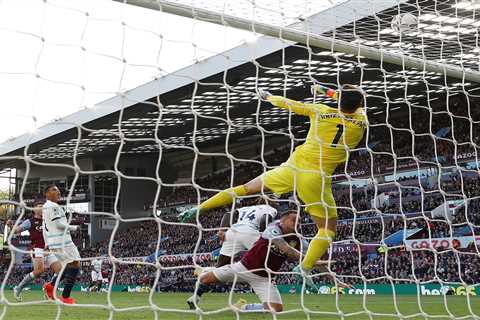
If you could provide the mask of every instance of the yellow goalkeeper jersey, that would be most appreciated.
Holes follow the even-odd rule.
[[[305,143],[297,148],[289,161],[293,160],[299,168],[318,170],[321,168],[326,174],[331,175],[337,166],[346,160],[347,150],[346,145],[350,149],[355,148],[362,139],[367,122],[363,108],[359,108],[355,113],[350,114],[344,113],[337,109],[329,107],[323,104],[309,104],[299,102],[279,96],[270,96],[267,100],[275,106],[292,111],[297,114],[310,117],[310,128]]]

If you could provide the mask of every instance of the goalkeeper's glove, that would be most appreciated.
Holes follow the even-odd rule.
[[[197,207],[194,207],[184,211],[177,216],[179,222],[185,223],[191,221],[196,216],[198,209]]]
[[[315,84],[311,86],[311,91],[312,95],[324,95],[329,97],[334,100],[338,100],[338,94],[335,90],[319,84]]]
[[[258,89],[258,92],[260,96],[261,100],[268,100],[268,98],[272,96],[272,94],[266,90],[260,89]]]

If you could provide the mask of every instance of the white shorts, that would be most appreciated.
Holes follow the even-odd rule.
[[[33,255],[32,253],[32,258],[35,259],[42,258],[45,266],[48,267],[50,267],[50,265],[58,261],[58,260],[54,254],[52,253],[46,253],[43,248],[34,248]]]
[[[247,226],[231,227],[225,234],[225,239],[219,254],[230,257],[234,256],[240,252],[249,250],[258,239],[261,233]]]
[[[235,279],[235,274],[237,277],[236,282],[243,283],[248,283],[257,295],[262,303],[271,303],[282,304],[282,300],[279,292],[277,286],[272,283],[267,277],[262,277],[247,270],[245,266],[240,262],[218,268],[217,268],[212,271],[217,279],[221,282],[226,283],[233,282]]]
[[[92,270],[91,273],[91,278],[93,282],[100,281],[104,282],[103,281],[103,277],[101,272],[98,272],[94,270]]]
[[[78,250],[76,246],[74,245],[68,245],[64,247],[56,249],[50,249],[50,251],[54,253],[58,260],[63,264],[67,264],[75,261],[79,261],[81,258]]]

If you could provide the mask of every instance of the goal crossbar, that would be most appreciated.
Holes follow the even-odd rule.
[[[384,49],[379,49],[359,44],[353,44],[347,41],[336,39],[318,34],[314,34],[307,31],[300,30],[289,27],[281,27],[261,22],[225,14],[218,13],[204,9],[164,0],[112,0],[115,1],[168,13],[197,20],[235,28],[274,37],[293,42],[307,44],[310,46],[361,56],[370,59],[421,70],[438,73],[465,81],[480,82],[480,72],[447,64],[414,57],[399,53],[394,53]]]

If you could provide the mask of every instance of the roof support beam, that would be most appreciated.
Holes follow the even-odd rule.
[[[457,67],[443,63],[436,62],[409,56],[359,44],[352,44],[349,42],[320,35],[322,30],[312,30],[308,24],[308,20],[303,24],[305,31],[295,27],[280,27],[256,21],[219,13],[166,0],[114,0],[146,8],[158,10],[164,12],[194,19],[254,32],[281,39],[304,44],[329,50],[333,50],[346,53],[363,56],[369,59],[377,60],[402,66],[440,73],[450,77],[476,82],[480,82],[480,72]],[[373,15],[377,9],[382,8],[382,4],[389,1],[375,1],[375,7],[371,8],[365,8],[372,4],[372,1],[356,0],[351,0],[348,5],[342,4],[341,6],[351,9],[344,12],[345,16],[352,15],[347,11],[353,11],[356,16],[355,20],[361,18],[356,11],[360,11],[370,10]],[[392,6],[404,1],[390,1]],[[323,21],[321,25],[328,25],[328,21]],[[338,20],[339,18],[335,15],[333,19]]]

